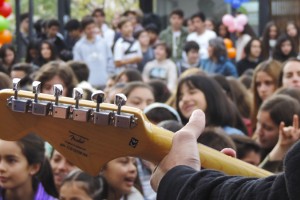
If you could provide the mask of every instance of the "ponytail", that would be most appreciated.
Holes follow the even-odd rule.
[[[53,175],[51,167],[49,160],[45,157],[43,163],[42,163],[39,171],[36,175],[37,179],[43,186],[46,192],[50,195],[56,198],[60,197],[59,196],[58,192],[55,186]],[[34,182],[33,184],[35,184]]]

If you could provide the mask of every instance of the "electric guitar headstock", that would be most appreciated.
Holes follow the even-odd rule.
[[[42,83],[35,81],[32,86],[32,92],[19,90],[19,83],[20,79],[13,79],[13,89],[0,90],[0,138],[4,140],[17,140],[31,132],[36,133],[49,143],[69,160],[83,170],[93,175],[98,174],[105,163],[115,158],[123,156],[136,156],[157,163],[167,154],[171,146],[173,133],[151,124],[141,110],[134,108],[125,106],[126,100],[126,96],[122,94],[117,94],[115,98],[115,104],[110,104],[104,103],[104,93],[101,91],[94,92],[91,97],[92,101],[82,100],[83,92],[80,88],[73,89],[73,98],[61,97],[63,89],[61,85],[53,85],[53,95],[44,94],[40,93]],[[226,173],[234,175],[256,176],[260,177],[272,174],[268,172],[230,157],[203,145],[199,145],[202,166],[224,171]]]

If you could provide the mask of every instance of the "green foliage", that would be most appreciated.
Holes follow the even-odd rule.
[[[72,17],[74,17],[79,19],[86,15],[91,14],[91,13],[96,7],[104,8],[106,15],[106,20],[110,22],[115,14],[124,12],[125,10],[134,9],[138,9],[139,7],[139,1],[137,0],[72,0],[71,6],[72,14],[71,12]]]
[[[110,21],[113,17],[115,13],[120,13],[126,10],[131,9],[137,9],[139,4],[138,5],[139,0],[71,0],[71,17],[80,19],[84,16],[90,14],[94,8],[100,7],[105,9],[106,15],[107,20]],[[57,17],[57,0],[34,0],[34,15],[36,19],[42,18],[47,19]],[[28,12],[29,0],[21,0],[21,12]],[[11,1],[13,8],[15,1]]]
[[[55,0],[33,0],[34,4],[34,14],[35,18],[43,18],[48,19],[53,18],[57,16],[57,1]],[[22,0],[20,1],[21,7],[21,13],[28,12],[29,8],[29,0]],[[15,0],[14,2],[13,0],[9,2],[12,4],[13,8],[15,8]]]

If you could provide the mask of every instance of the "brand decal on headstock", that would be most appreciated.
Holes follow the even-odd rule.
[[[75,133],[71,131],[69,131],[70,135],[69,136],[70,140],[73,141],[83,144],[84,143],[89,139],[87,138],[86,138]]]
[[[129,146],[133,147],[131,148],[136,148],[139,142],[139,140],[135,138],[132,137],[130,141],[129,142]]]
[[[71,131],[69,131],[70,134],[67,140],[64,141],[64,143],[61,143],[60,146],[69,150],[72,151],[72,152],[85,157],[88,157],[88,154],[86,149],[83,145],[88,141],[89,141],[89,139],[85,137]]]

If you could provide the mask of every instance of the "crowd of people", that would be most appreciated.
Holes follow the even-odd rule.
[[[242,32],[230,33],[225,25],[208,18],[201,11],[187,18],[182,10],[176,9],[169,14],[169,26],[162,31],[157,20],[144,20],[141,11],[129,10],[120,15],[117,12],[111,25],[106,22],[104,9],[96,8],[89,16],[85,16],[81,20],[71,19],[65,24],[60,24],[57,19],[39,20],[34,23],[34,39],[29,38],[28,12],[20,16],[20,28],[22,39],[20,46],[13,44],[4,44],[0,50],[0,89],[12,88],[12,78],[21,78],[20,86],[22,90],[32,90],[32,81],[41,81],[41,93],[53,94],[53,84],[60,84],[64,87],[63,96],[72,97],[73,88],[80,87],[84,92],[83,98],[90,100],[91,94],[97,90],[104,90],[106,103],[114,103],[115,95],[121,92],[127,96],[126,105],[141,109],[152,123],[174,132],[185,132],[183,138],[188,135],[187,130],[192,130],[194,142],[183,144],[177,135],[170,155],[164,159],[157,169],[153,163],[142,159],[127,156],[114,159],[106,164],[96,178],[79,169],[60,153],[32,132],[17,142],[0,140],[0,200],[20,199],[51,200],[86,199],[133,200],[172,199],[189,197],[190,198],[208,199],[215,182],[206,187],[202,186],[214,178],[222,178],[218,185],[228,185],[211,193],[213,200],[224,190],[228,199],[232,197],[241,198],[245,195],[259,195],[259,191],[249,191],[243,194],[243,188],[236,189],[239,183],[253,188],[257,187],[265,191],[274,186],[273,182],[284,188],[282,194],[292,199],[294,188],[289,190],[280,176],[250,182],[240,177],[233,179],[209,170],[193,175],[198,178],[188,184],[197,184],[200,190],[192,194],[188,192],[192,186],[183,184],[188,180],[183,173],[192,175],[201,169],[199,165],[184,163],[185,159],[180,160],[176,165],[186,165],[191,168],[175,167],[174,162],[168,163],[174,153],[183,156],[188,153],[182,148],[191,148],[189,157],[194,155],[196,141],[220,151],[224,148],[231,148],[236,151],[237,158],[277,174],[283,172],[285,155],[300,138],[299,120],[300,109],[300,29],[295,22],[287,21],[286,27],[278,27],[275,22],[268,22],[263,33],[259,38],[247,23]],[[235,58],[229,58],[224,39],[232,41],[237,52]],[[198,108],[205,114],[205,118],[198,113],[198,117],[201,123],[192,126],[189,120],[195,122]],[[154,169],[155,173],[151,187],[150,178]],[[20,56],[16,56],[16,47],[20,52]],[[165,170],[172,170],[167,176]],[[277,192],[272,190],[272,195],[276,196]],[[63,27],[64,33],[58,32]],[[175,142],[178,146],[174,151]],[[234,194],[235,190],[241,193]]]

